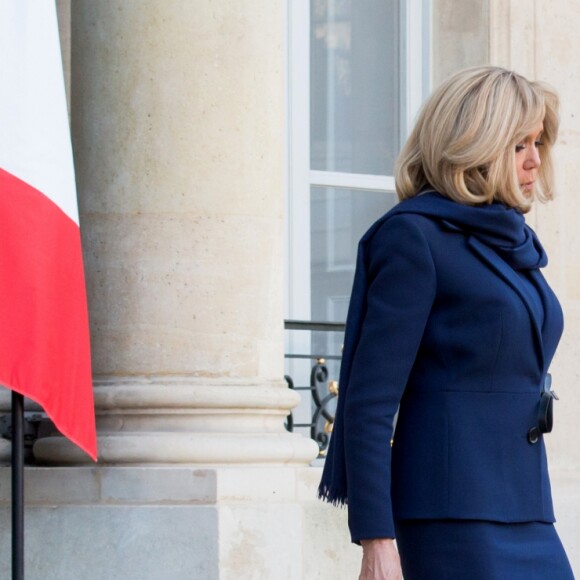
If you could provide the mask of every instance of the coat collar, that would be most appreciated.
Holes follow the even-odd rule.
[[[532,323],[538,353],[542,362],[542,373],[546,372],[546,360],[544,352],[544,344],[541,324],[540,319],[541,313],[538,312],[530,295],[530,291],[522,281],[516,271],[511,267],[491,248],[474,236],[469,236],[468,241],[469,246],[506,282],[512,287],[519,296],[525,305],[529,313]],[[536,285],[539,285],[540,280],[535,278]]]
[[[564,322],[562,309],[558,300],[555,294],[550,287],[539,269],[530,270],[530,275],[535,286],[540,296],[544,311],[542,332],[545,366],[548,367],[554,355],[561,336]]]

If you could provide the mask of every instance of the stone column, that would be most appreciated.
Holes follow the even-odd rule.
[[[283,318],[284,62],[284,2],[269,2],[267,11],[261,2],[163,1],[110,0],[97,2],[79,1],[72,3],[72,127],[89,298],[100,459],[107,463],[306,464],[317,455],[313,441],[285,432],[283,419],[298,398],[283,382]],[[83,455],[61,437],[39,439],[34,452],[41,461],[63,464],[83,462]]]

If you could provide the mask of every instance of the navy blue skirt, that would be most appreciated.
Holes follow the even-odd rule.
[[[497,522],[462,520],[407,520],[396,522],[396,536],[405,580],[574,580],[573,572],[561,542],[553,525],[539,522],[505,524]]]

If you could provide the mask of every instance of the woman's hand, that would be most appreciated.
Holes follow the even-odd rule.
[[[363,556],[360,576],[359,580],[402,580],[402,572],[399,555],[392,539],[385,538],[383,539],[362,540],[361,544],[363,548]]]

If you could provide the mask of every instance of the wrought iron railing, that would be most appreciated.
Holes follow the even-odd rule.
[[[319,446],[319,457],[324,457],[329,443],[334,421],[334,407],[339,388],[338,381],[338,369],[341,357],[340,348],[336,348],[336,353],[321,352],[322,347],[317,350],[320,341],[308,341],[313,352],[292,352],[285,354],[285,360],[290,361],[295,360],[312,361],[309,375],[309,385],[296,383],[302,379],[306,383],[306,377],[302,375],[297,380],[289,374],[285,374],[285,378],[289,388],[299,392],[309,392],[309,414],[310,422],[296,422],[292,412],[287,416],[286,427],[288,431],[292,431],[296,428],[309,428],[310,436]],[[345,327],[345,323],[285,320],[284,325],[286,331],[308,331],[312,333],[333,333],[340,338],[341,343]],[[334,369],[329,370],[329,361],[333,363]]]
[[[39,435],[42,430],[42,425],[46,425],[49,420],[43,412],[26,411],[24,414],[23,435],[24,439],[24,459],[26,464],[34,464],[34,457],[32,452],[32,448]],[[12,423],[12,417],[10,413],[0,414],[0,438],[12,441],[13,430]]]

